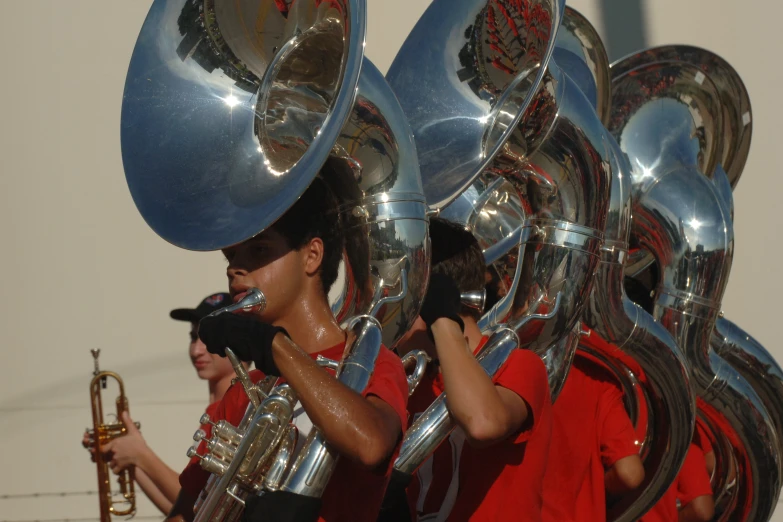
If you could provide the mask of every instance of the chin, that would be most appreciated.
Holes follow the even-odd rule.
[[[202,380],[209,380],[211,377],[213,372],[208,368],[197,370],[197,376]]]

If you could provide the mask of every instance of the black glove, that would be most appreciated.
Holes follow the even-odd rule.
[[[258,321],[250,317],[228,313],[223,313],[218,315],[204,318],[199,322],[199,337],[205,344],[209,352],[225,357],[225,347],[230,348],[240,360],[248,362],[253,361],[257,369],[261,370],[264,374],[278,376],[280,373],[274,362],[271,351],[273,338],[280,332],[289,335],[283,328]]]
[[[460,292],[455,282],[449,277],[443,274],[432,274],[430,278],[428,289],[419,314],[426,324],[429,329],[436,320],[440,318],[448,318],[458,323],[464,333],[464,323],[459,316],[461,308],[461,297]]]

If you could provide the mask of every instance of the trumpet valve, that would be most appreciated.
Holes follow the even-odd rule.
[[[207,444],[207,449],[213,454],[225,460],[231,461],[235,454],[237,447],[228,442],[222,441],[216,437],[213,437]]]
[[[191,447],[187,450],[186,454],[188,458],[192,458],[196,457],[202,460],[207,456],[199,454],[197,449],[193,447]]]
[[[208,472],[214,474],[218,476],[222,476],[228,470],[230,463],[226,461],[222,460],[214,455],[207,455],[201,459],[200,464],[203,469]]]
[[[192,447],[188,449],[187,454],[188,458],[196,458],[200,459],[200,464],[203,470],[216,475],[221,476],[227,471],[230,465],[230,461],[223,460],[214,454],[207,454],[205,455],[199,454],[196,448]]]
[[[242,438],[242,433],[229,423],[225,421],[220,421],[213,427],[213,434],[220,438],[238,446],[241,442]]]

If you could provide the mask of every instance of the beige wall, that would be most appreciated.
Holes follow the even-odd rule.
[[[205,294],[224,288],[223,263],[220,254],[194,254],[171,247],[149,230],[134,208],[124,181],[119,146],[119,114],[127,63],[150,0],[118,2],[102,0],[30,0],[1,3],[4,24],[0,36],[0,63],[2,71],[0,126],[0,235],[4,251],[0,257],[0,325],[3,347],[0,357],[0,411],[6,472],[0,477],[0,521],[96,518],[96,496],[17,498],[30,493],[81,492],[95,490],[95,473],[78,441],[90,421],[87,389],[92,367],[89,348],[103,348],[103,367],[116,370],[124,377],[134,417],[141,422],[150,445],[176,470],[185,464],[184,454],[207,398],[205,386],[197,380],[187,360],[187,327],[167,319],[170,308],[195,305]],[[783,185],[777,153],[783,140],[781,99],[778,91],[783,79],[775,62],[783,49],[779,21],[783,8],[761,0],[648,0],[646,11],[650,44],[685,43],[705,47],[723,56],[739,70],[750,92],[754,110],[754,140],[745,175],[736,191],[736,252],[732,279],[724,302],[727,316],[755,335],[781,361],[783,350],[775,342],[774,330],[783,283],[772,271],[782,250],[777,240],[777,206]],[[367,54],[385,72],[402,40],[428,2],[422,0],[370,1]],[[571,2],[602,29],[595,0],[582,0]],[[154,509],[144,500],[137,518],[158,518]]]

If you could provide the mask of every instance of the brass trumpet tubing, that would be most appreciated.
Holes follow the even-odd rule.
[[[108,424],[104,422],[101,392],[104,380],[111,378],[118,384],[119,394],[116,400],[116,414],[119,421],[123,412],[128,411],[128,403],[125,393],[123,381],[117,373],[108,371],[97,371],[97,361],[96,370],[90,384],[90,393],[93,425],[92,440],[95,451],[95,459],[97,470],[100,518],[102,522],[111,522],[113,516],[124,516],[133,515],[136,511],[134,482],[135,482],[134,470],[131,468],[124,470],[118,475],[119,493],[124,500],[115,502],[111,487],[112,473],[107,462],[102,457],[102,447],[107,443],[116,438],[125,434],[126,429],[122,422]],[[120,510],[116,505],[127,501],[128,507]]]

